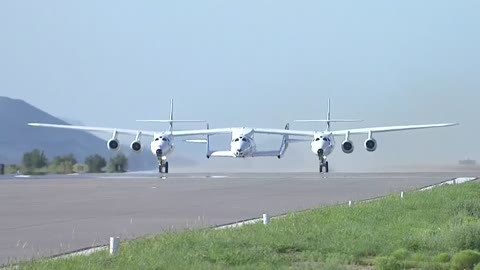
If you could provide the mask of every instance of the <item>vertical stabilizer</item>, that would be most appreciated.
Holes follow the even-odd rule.
[[[173,99],[171,99],[170,106],[171,104],[170,108],[169,123],[170,124],[169,131],[172,131],[173,129]]]
[[[330,98],[328,99],[327,112],[327,116],[326,120],[327,124],[326,130],[329,131],[330,131],[331,125],[330,127],[331,121],[331,113]]]

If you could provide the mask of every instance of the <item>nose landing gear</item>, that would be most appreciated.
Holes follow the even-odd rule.
[[[322,154],[324,153],[323,149],[318,149],[317,152],[318,157],[319,169],[318,167],[319,172],[323,172],[323,168],[325,168],[325,171],[327,174],[328,170],[328,163],[327,158]]]
[[[323,162],[325,163],[320,162],[319,168],[319,172],[321,173],[323,172],[323,168],[325,168],[325,173],[328,173],[329,171],[329,165],[328,161]]]
[[[319,172],[322,173],[323,171],[323,169],[325,169],[325,173],[328,173],[329,171],[329,164],[327,160],[326,162],[326,158],[322,155],[320,155],[320,149],[319,151]],[[323,155],[323,151],[322,149],[322,153]]]
[[[166,161],[160,160],[159,163],[159,173],[165,173],[167,174],[169,170],[169,163]]]
[[[161,173],[168,173],[169,169],[169,164],[165,156],[162,155],[163,153],[161,149],[158,149],[156,152],[157,157],[159,164],[158,169],[160,174]]]

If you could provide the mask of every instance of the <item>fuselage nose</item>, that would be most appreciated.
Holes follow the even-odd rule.
[[[319,156],[324,156],[326,152],[328,152],[331,146],[327,141],[323,140],[320,140],[312,142],[311,148],[314,154],[318,155]]]
[[[157,156],[162,156],[166,154],[166,153],[170,151],[170,146],[168,142],[161,140],[157,140],[159,141],[153,141],[151,144],[151,149],[153,153]]]
[[[232,151],[235,155],[240,157],[245,155],[245,153],[248,149],[249,147],[249,143],[245,141],[240,141],[232,143],[231,147]]]

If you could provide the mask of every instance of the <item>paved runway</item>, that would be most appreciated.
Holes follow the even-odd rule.
[[[223,224],[260,216],[265,212],[275,215],[290,211],[305,209],[323,205],[375,197],[394,192],[406,191],[433,184],[456,177],[467,176],[478,176],[478,172],[458,172],[454,173],[396,173],[354,174],[333,173],[326,175],[311,173],[211,174],[171,174],[166,178],[151,174],[46,176],[26,178],[0,177],[0,265],[16,259],[24,260],[34,257],[52,255],[107,243],[110,236],[118,235],[125,239],[175,229],[204,227]]]

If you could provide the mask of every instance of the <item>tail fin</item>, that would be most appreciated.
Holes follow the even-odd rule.
[[[331,123],[338,122],[361,122],[364,120],[354,119],[331,119],[331,110],[330,99],[328,99],[327,110],[327,114],[326,119],[316,120],[318,119],[306,120],[294,120],[294,122],[326,122],[327,126],[326,127],[326,131],[330,131],[331,127]]]
[[[170,106],[170,113],[169,118],[170,122],[169,125],[170,123],[169,131],[172,131],[173,129],[173,99],[171,99]]]
[[[330,103],[330,98],[328,98],[327,112],[327,116],[326,120],[327,124],[326,130],[329,131],[331,126],[331,114],[330,105],[331,101]]]
[[[156,119],[150,120],[135,120],[138,122],[146,122],[165,123],[169,123],[169,131],[172,131],[173,129],[173,123],[197,123],[201,122],[204,123],[207,121],[203,120],[174,120],[173,103],[173,99],[171,99],[170,108],[169,120],[154,120]]]

